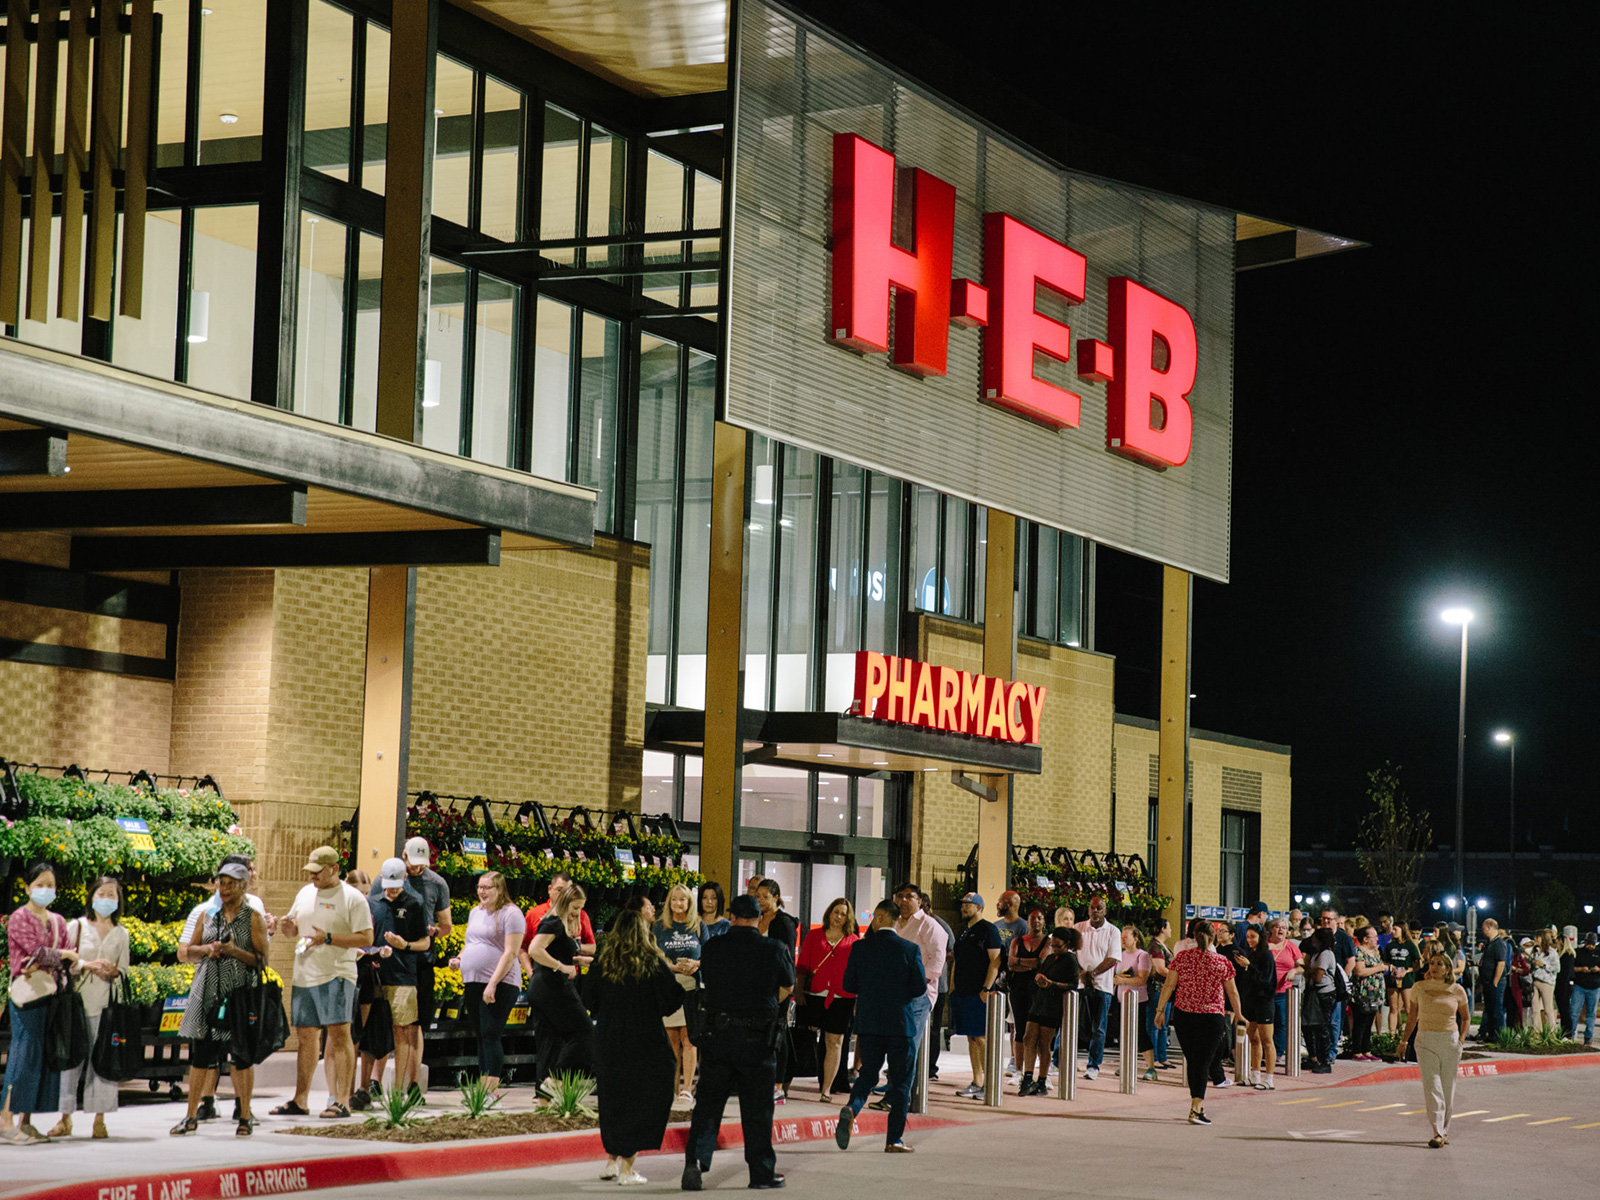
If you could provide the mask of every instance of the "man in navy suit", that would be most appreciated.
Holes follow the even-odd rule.
[[[900,912],[894,901],[884,900],[876,906],[868,933],[853,947],[845,970],[843,988],[857,996],[854,1019],[861,1065],[848,1105],[841,1109],[835,1138],[840,1149],[848,1148],[854,1120],[877,1084],[881,1066],[887,1059],[889,1116],[885,1152],[908,1153],[913,1148],[903,1142],[915,1057],[917,1017],[912,1004],[925,995],[927,985],[919,946],[894,931]]]

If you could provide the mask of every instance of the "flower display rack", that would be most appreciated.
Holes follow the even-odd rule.
[[[1154,879],[1140,855],[1031,845],[1012,848],[1010,868],[1011,887],[1021,895],[1021,913],[1040,907],[1048,917],[1058,906],[1072,907],[1081,920],[1094,897],[1105,899],[1109,920],[1118,925],[1132,923],[1144,929],[1171,903],[1171,897],[1157,893]],[[957,878],[961,894],[976,889],[978,848],[975,844]]]

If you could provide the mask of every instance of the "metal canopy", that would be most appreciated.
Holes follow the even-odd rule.
[[[764,712],[741,709],[738,725],[745,762],[830,772],[864,774],[921,771],[962,771],[991,774],[1041,774],[1042,748],[826,712]],[[647,710],[645,744],[650,750],[703,754],[705,735],[705,714],[699,710],[653,708]]]
[[[71,533],[75,567],[104,570],[209,565],[318,566],[497,562],[500,550],[593,545],[596,503],[593,490],[484,464],[296,414],[136,376],[95,362],[7,341],[0,344],[0,445],[9,449],[9,470],[0,472],[0,529]]]

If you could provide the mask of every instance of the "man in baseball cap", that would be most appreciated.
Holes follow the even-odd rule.
[[[1011,944],[1014,938],[1027,934],[1028,924],[1020,915],[1021,898],[1018,892],[1009,889],[1002,892],[997,901],[997,914],[994,923],[1001,939],[1000,972],[994,988],[1006,999],[1008,1014],[1007,1022],[1011,1027],[1011,1057],[1007,1067],[1008,1074],[1020,1074],[1021,1044],[1027,1020],[1026,1013],[1019,1014],[1012,1010],[1010,1003],[1010,983],[1006,968],[1009,961]]]
[[[960,910],[963,924],[957,930],[953,952],[954,974],[950,998],[953,1032],[967,1039],[973,1081],[956,1095],[979,1099],[984,1094],[986,1035],[986,1005],[995,985],[1000,966],[1001,938],[995,924],[982,918],[984,902],[979,893],[971,892],[961,897]]]
[[[378,881],[379,895],[367,899],[373,922],[374,944],[385,947],[378,961],[378,982],[390,1010],[395,1050],[395,1087],[416,1089],[420,1065],[421,1024],[418,979],[425,970],[431,977],[432,966],[425,958],[431,942],[428,930],[429,918],[416,892],[408,884],[408,865],[399,858],[390,858],[383,863]],[[382,1080],[386,1056],[368,1061],[370,1056],[362,1054],[363,1078]]]

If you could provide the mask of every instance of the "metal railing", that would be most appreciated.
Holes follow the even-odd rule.
[[[1304,979],[1296,979],[1289,988],[1287,1004],[1286,1073],[1290,1078],[1299,1078],[1303,1053],[1303,1032],[1301,1016],[1301,1004],[1304,992]]]
[[[1005,1078],[1005,1043],[1004,996],[998,990],[989,992],[986,1009],[984,1105],[993,1108],[1001,1108]]]
[[[1079,994],[1074,990],[1063,992],[1063,1012],[1060,1030],[1060,1063],[1057,1074],[1056,1098],[1063,1100],[1075,1100],[1077,1076],[1077,1039],[1080,999]]]
[[[939,1034],[932,1026],[931,1013],[924,1018],[921,1034],[918,1043],[909,1104],[909,1112],[917,1115],[925,1115],[928,1110],[928,1080],[931,1050],[930,1041]]]
[[[1246,1027],[1233,1022],[1230,1026],[1233,1038],[1234,1083],[1241,1088],[1253,1085],[1253,1077],[1251,1067],[1251,1058],[1253,1046]]]
[[[1140,1001],[1138,991],[1130,988],[1122,998],[1121,1006],[1120,1041],[1121,1065],[1119,1080],[1121,1094],[1134,1095],[1139,1066],[1138,1051],[1140,1032]]]

